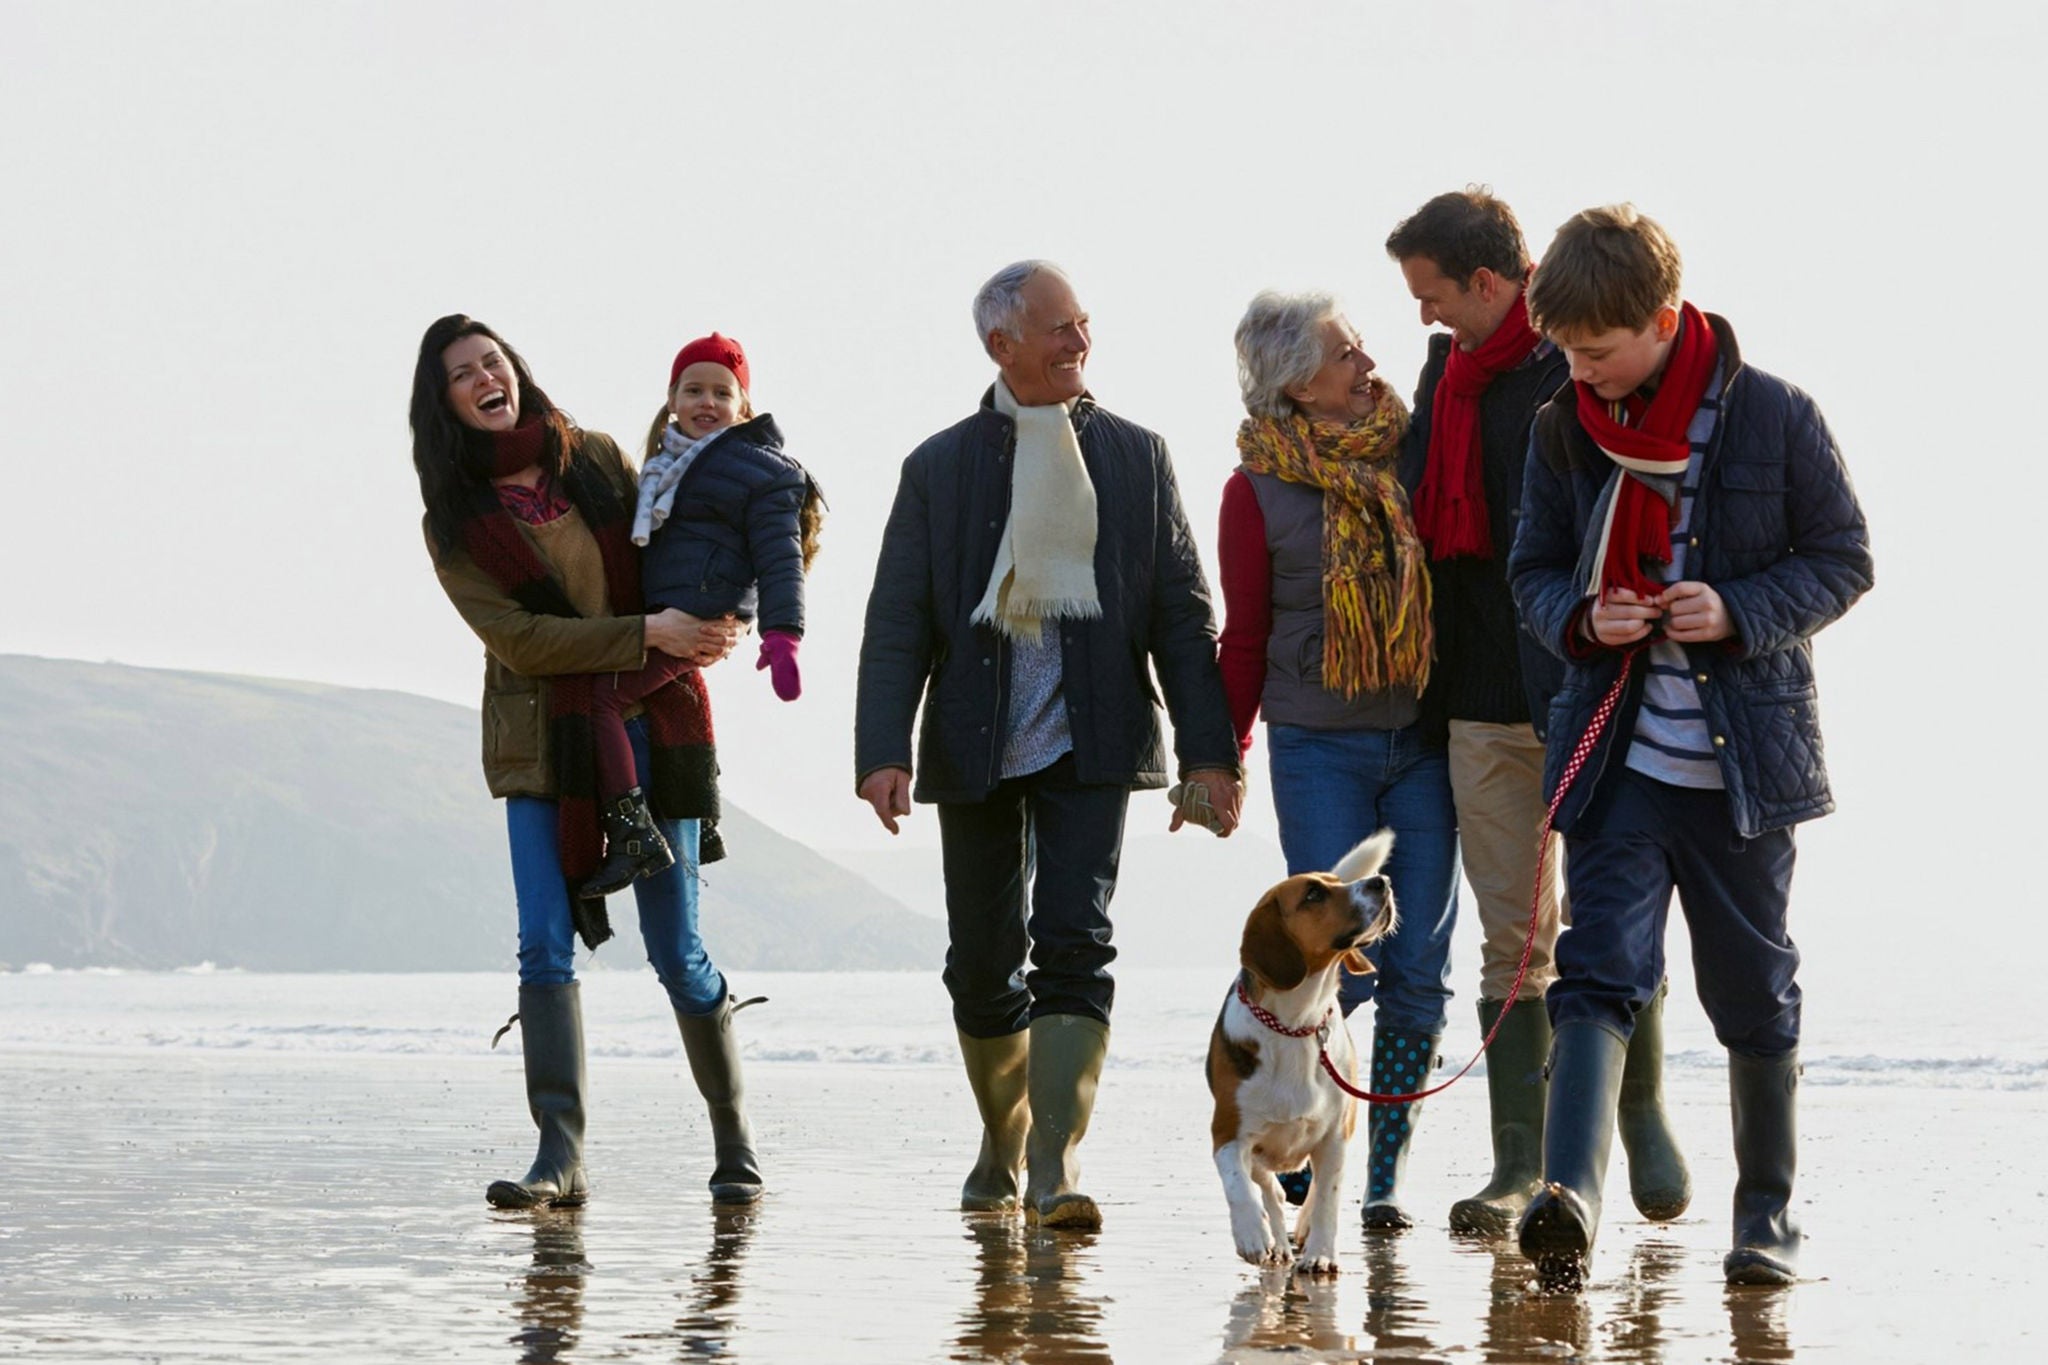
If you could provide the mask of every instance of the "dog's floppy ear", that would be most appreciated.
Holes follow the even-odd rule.
[[[1360,949],[1353,948],[1345,952],[1340,960],[1345,971],[1353,975],[1368,975],[1376,972],[1376,968]]]
[[[1395,838],[1392,828],[1383,828],[1357,845],[1341,859],[1331,871],[1331,875],[1340,882],[1352,883],[1373,875],[1380,870],[1393,850]]]
[[[1287,990],[1299,985],[1307,974],[1307,962],[1299,947],[1285,931],[1276,890],[1267,894],[1248,917],[1241,945],[1241,963],[1253,975],[1276,989]]]

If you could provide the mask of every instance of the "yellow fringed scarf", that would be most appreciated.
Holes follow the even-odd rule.
[[[1322,565],[1324,613],[1323,687],[1346,698],[1396,685],[1426,688],[1433,656],[1432,591],[1425,553],[1393,465],[1409,419],[1405,405],[1391,387],[1375,376],[1376,407],[1371,415],[1347,425],[1311,421],[1299,415],[1248,418],[1240,427],[1237,443],[1244,469],[1324,490]]]

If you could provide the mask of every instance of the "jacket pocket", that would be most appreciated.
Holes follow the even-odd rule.
[[[487,776],[495,780],[503,775],[536,768],[541,761],[543,721],[538,690],[490,692],[485,695],[483,710],[484,734],[484,760]]]
[[[1743,699],[1747,732],[1735,738],[1747,748],[1746,756],[1754,763],[1758,795],[1766,801],[1798,801],[1826,793],[1825,767],[1816,688],[1811,683],[1789,682],[1751,690]]]

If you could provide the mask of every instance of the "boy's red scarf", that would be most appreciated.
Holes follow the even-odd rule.
[[[1434,395],[1425,470],[1414,501],[1414,519],[1432,560],[1466,557],[1489,559],[1494,556],[1483,478],[1480,400],[1495,376],[1520,364],[1541,340],[1528,321],[1525,292],[1519,290],[1507,316],[1479,346],[1468,352],[1453,345]]]
[[[560,863],[567,883],[577,932],[592,949],[612,935],[602,898],[580,899],[576,889],[600,866],[603,851],[595,753],[591,724],[593,677],[585,673],[550,676],[550,749],[557,790]],[[666,819],[718,818],[717,768],[708,695],[699,671],[690,670],[644,699],[652,761],[648,795],[653,808]],[[563,589],[487,483],[477,489],[470,513],[457,530],[460,547],[504,592],[531,613],[565,617],[579,616]],[[615,615],[642,613],[639,557],[628,536],[632,503],[613,519],[589,526],[600,548],[609,605]]]
[[[1584,431],[1623,472],[1608,506],[1587,592],[1598,595],[1613,587],[1627,588],[1644,597],[1656,597],[1666,586],[1643,572],[1643,561],[1669,564],[1671,527],[1681,484],[1691,453],[1688,430],[1714,373],[1719,344],[1704,316],[1690,303],[1681,304],[1680,329],[1655,396],[1647,400],[1635,392],[1612,404],[1600,398],[1583,382],[1576,383],[1576,413]]]

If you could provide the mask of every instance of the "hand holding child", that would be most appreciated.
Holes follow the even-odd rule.
[[[726,657],[736,645],[743,629],[740,623],[730,616],[706,620],[674,608],[665,608],[644,617],[643,635],[645,646],[704,667]]]

